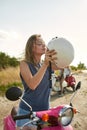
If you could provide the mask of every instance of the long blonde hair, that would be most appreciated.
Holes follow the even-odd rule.
[[[34,59],[33,51],[32,51],[34,43],[35,44],[38,37],[41,37],[41,35],[37,34],[33,34],[35,35],[30,36],[26,44],[25,51],[25,61],[29,62],[33,64],[35,64]]]

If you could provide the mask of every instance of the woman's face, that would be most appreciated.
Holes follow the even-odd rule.
[[[36,55],[41,55],[45,54],[45,52],[47,49],[46,45],[45,44],[45,43],[41,37],[38,37],[36,41],[33,46],[33,53]]]

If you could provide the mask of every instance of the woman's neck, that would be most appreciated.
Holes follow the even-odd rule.
[[[42,57],[39,56],[35,57],[35,62],[36,64],[40,63],[41,59],[41,58]]]

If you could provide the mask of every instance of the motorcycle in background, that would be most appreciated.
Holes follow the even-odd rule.
[[[51,108],[48,110],[43,111],[33,112],[32,108],[26,101],[22,99],[22,91],[21,89],[17,87],[13,87],[9,88],[6,92],[6,95],[7,99],[12,100],[10,101],[15,101],[19,99],[25,103],[29,108],[30,110],[29,114],[23,115],[16,115],[13,117],[15,121],[16,120],[25,119],[29,119],[29,122],[28,122],[22,126],[20,130],[24,130],[22,129],[29,124],[35,125],[37,126],[37,130],[73,130],[73,127],[70,125],[73,119],[75,114],[79,112],[78,111],[77,109],[73,107],[72,102],[73,99],[76,94],[78,89],[80,89],[81,85],[81,81],[80,80],[76,86],[75,91],[72,96],[70,100],[70,104],[68,106],[67,104],[65,105],[56,106],[55,108]],[[30,130],[30,128],[28,129]]]
[[[69,74],[71,75],[67,75],[62,84],[62,85],[64,89],[65,92],[67,88],[71,87],[74,93],[75,90],[76,82],[74,75],[73,77],[73,74]],[[56,92],[60,92],[60,78],[54,73],[52,73],[52,90]]]

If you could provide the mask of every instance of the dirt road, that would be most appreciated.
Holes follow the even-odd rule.
[[[73,125],[74,130],[86,130],[87,128],[87,73],[83,72],[85,73],[80,73],[76,75],[75,76],[77,82],[80,81],[81,81],[81,88],[82,89],[78,90],[78,92],[73,101],[73,103],[74,107],[75,107],[81,112],[77,114],[76,114],[72,122],[72,127]],[[17,106],[19,101],[14,101],[16,102],[9,101],[4,97],[0,97],[0,130],[3,130],[3,118],[10,113],[11,108],[16,105]],[[73,93],[71,92],[66,93],[63,97],[58,97],[58,93],[54,92],[53,94],[52,92],[51,102],[51,106],[54,107],[61,104],[69,104],[70,98],[71,97]]]

